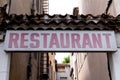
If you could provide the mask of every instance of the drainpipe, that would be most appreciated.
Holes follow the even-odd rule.
[[[110,63],[109,58],[112,54],[113,53],[106,53],[107,55],[107,57],[108,69],[110,80],[112,80],[110,67]]]
[[[30,80],[31,74],[31,66],[32,68],[31,60],[32,56],[31,58],[31,52],[29,55],[29,61],[27,67],[27,80]]]
[[[34,5],[34,0],[32,0],[31,12],[31,15],[34,15],[35,13],[35,8],[34,10],[35,3]]]
[[[11,2],[11,0],[9,0],[9,3],[8,14],[10,14]]]

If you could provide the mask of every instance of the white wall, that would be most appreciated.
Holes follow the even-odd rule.
[[[107,4],[108,0],[78,0],[81,2],[80,7],[82,7],[82,11],[81,9],[82,12],[80,13],[84,14],[88,14],[99,15],[105,12],[105,11]]]
[[[120,80],[120,47],[117,52],[110,54],[109,53],[109,58],[110,68],[112,80]]]
[[[118,50],[115,52],[109,54],[109,58],[110,68],[112,80],[120,80],[120,33],[116,33],[116,39]]]
[[[9,75],[10,61],[10,54],[9,54],[5,52],[4,53],[3,46],[5,44],[1,43],[0,44],[0,80],[9,80]]]
[[[120,0],[113,0],[115,8],[115,13],[116,15],[120,14]]]
[[[70,67],[68,67],[66,66],[64,71],[58,71],[56,77],[57,79],[55,80],[60,80],[60,77],[67,77],[67,80],[71,80],[70,73]]]

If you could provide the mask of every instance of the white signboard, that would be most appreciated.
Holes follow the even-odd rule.
[[[11,31],[7,31],[5,39],[5,51],[116,51],[117,49],[116,42],[115,38],[114,31],[13,31],[9,30]]]

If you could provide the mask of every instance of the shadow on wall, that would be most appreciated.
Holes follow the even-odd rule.
[[[90,54],[89,52],[85,60],[83,67],[81,69],[80,73],[78,75],[80,76],[78,76],[80,80],[110,80],[109,75],[108,68],[107,57],[106,53],[97,53],[93,52],[95,53],[90,52]]]

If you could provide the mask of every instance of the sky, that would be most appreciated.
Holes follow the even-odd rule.
[[[70,53],[65,53],[57,52],[55,58],[57,61],[57,63],[62,63],[62,62],[65,56],[66,57],[70,55]]]
[[[50,15],[57,14],[65,15],[66,14],[72,14],[73,12],[73,8],[78,6],[78,2],[77,1],[79,0],[49,0],[49,13]],[[56,53],[55,59],[56,59],[58,63],[61,63],[63,60],[63,58],[71,54],[67,53]]]
[[[62,14],[63,15],[68,14],[72,14],[73,12],[73,8],[78,6],[78,2],[77,1],[79,0],[49,0],[49,13],[50,15],[57,14]]]

